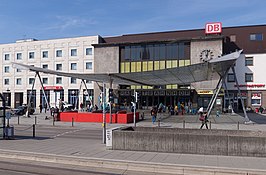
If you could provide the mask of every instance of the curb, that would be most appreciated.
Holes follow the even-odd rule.
[[[35,161],[42,162],[62,164],[69,165],[84,166],[102,168],[107,168],[133,171],[137,171],[153,173],[162,173],[185,175],[203,175],[207,174],[218,175],[245,175],[249,174],[256,175],[266,175],[266,170],[243,169],[218,167],[204,166],[190,166],[174,164],[158,163],[154,163],[135,161],[129,161],[108,159],[92,158],[72,156],[66,156],[51,154],[46,154],[29,152],[15,151],[4,150],[0,149],[0,157],[3,158],[15,159]]]

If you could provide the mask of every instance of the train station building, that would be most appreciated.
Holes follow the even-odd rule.
[[[142,72],[187,66],[203,62],[243,49],[241,56],[237,61],[235,68],[238,82],[241,90],[241,94],[244,98],[244,103],[245,107],[250,107],[254,109],[260,106],[266,106],[266,93],[264,73],[264,59],[266,59],[266,43],[264,38],[266,29],[266,25],[243,26],[233,27],[222,27],[221,23],[205,25],[205,29],[185,30],[136,34],[132,34],[109,37],[93,36],[40,41],[32,40],[24,40],[9,44],[1,44],[0,47],[2,69],[1,74],[1,85],[0,89],[3,93],[7,101],[7,106],[15,107],[27,102],[32,87],[31,85],[34,78],[34,73],[13,68],[11,62],[20,62],[26,64],[58,71],[78,73],[121,73]],[[157,86],[123,85],[113,84],[110,88],[114,89],[115,99],[115,103],[121,105],[129,105],[135,89],[140,95],[138,106],[144,109],[162,103],[165,105],[175,105],[179,102],[188,105],[192,105],[195,109],[200,106],[207,107],[218,81],[219,77],[211,77],[211,81],[198,82],[189,84],[172,84],[161,86],[159,81]],[[60,77],[54,75],[42,74],[42,80],[45,86],[45,92],[51,105],[56,103],[57,99],[62,99],[76,105],[82,102],[86,104],[89,100],[93,100],[95,104],[99,104],[100,84],[88,80],[86,83],[91,91],[87,94],[83,86],[80,89],[80,80],[76,80],[72,78]],[[230,102],[236,111],[242,109],[240,101],[240,95],[237,91],[235,78],[230,70],[225,81],[226,82],[216,101],[216,105],[226,110]],[[33,103],[35,107],[44,102],[40,86],[37,80],[33,93],[34,98]],[[224,93],[227,88],[228,94]],[[220,25],[217,29],[215,25]]]

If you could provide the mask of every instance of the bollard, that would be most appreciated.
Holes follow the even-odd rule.
[[[33,138],[35,138],[35,125],[33,123]]]
[[[144,111],[142,115],[142,119],[143,121],[145,117],[144,116]]]
[[[237,124],[237,130],[239,130],[239,121]]]
[[[72,127],[74,127],[74,118],[72,116]]]
[[[185,120],[183,120],[183,127],[185,130]]]
[[[55,126],[55,119],[53,117],[53,126]]]
[[[18,117],[18,126],[20,122],[19,114]]]
[[[210,120],[209,129],[211,129],[211,122]]]
[[[37,125],[37,117],[35,115],[35,125]]]
[[[160,121],[162,120],[158,119],[158,127],[160,127]]]

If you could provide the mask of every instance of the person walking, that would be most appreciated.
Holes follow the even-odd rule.
[[[42,104],[39,105],[40,111],[41,114],[42,112]]]
[[[156,122],[157,112],[157,108],[155,107],[153,107],[151,111],[152,123],[154,124]]]
[[[207,130],[208,128],[208,123],[207,125],[208,120],[207,117],[207,113],[204,113],[200,111],[199,113],[200,115],[199,120],[202,121],[202,124],[200,128],[201,130],[205,124],[206,128]]]
[[[44,110],[46,114],[47,108],[47,104],[45,102],[44,106]]]
[[[83,108],[84,107],[82,101],[80,104],[80,110],[83,112],[84,111]]]

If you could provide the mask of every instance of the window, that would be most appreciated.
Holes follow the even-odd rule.
[[[17,61],[18,60],[22,60],[22,53],[17,53],[16,56]]]
[[[22,72],[21,69],[16,69],[16,72]]]
[[[123,59],[128,60],[130,60],[130,49],[131,51],[130,46],[125,46],[125,58]]]
[[[42,78],[42,83],[44,84],[48,84],[48,78]]]
[[[29,83],[30,85],[34,83],[33,82],[36,80],[33,78],[29,78]]]
[[[29,59],[34,59],[34,52],[29,52]]]
[[[4,68],[4,72],[7,73],[11,72],[10,71],[10,70],[9,66],[5,66]]]
[[[72,77],[70,79],[71,84],[76,84],[77,83],[77,79]]]
[[[86,62],[86,69],[88,70],[92,70],[92,62]]]
[[[263,34],[259,33],[255,34],[250,34],[250,40],[253,41],[262,41],[263,39]]]
[[[245,82],[253,82],[253,73],[245,73]]]
[[[77,56],[77,49],[71,49],[71,56]]]
[[[41,66],[43,67],[41,68],[48,69],[48,64],[45,64]]]
[[[92,55],[92,48],[86,48],[86,55]]]
[[[62,64],[56,64],[56,70],[62,70]]]
[[[227,78],[227,82],[235,82],[235,79],[234,74],[230,73],[228,73]]]
[[[43,51],[42,54],[42,58],[48,58],[48,51]]]
[[[56,50],[56,57],[62,57],[62,50]]]
[[[17,78],[16,81],[16,85],[21,85],[22,83],[22,79],[21,78]]]
[[[71,70],[77,70],[77,63],[71,63]]]
[[[9,79],[4,79],[4,85],[9,85]]]
[[[245,57],[245,66],[253,66],[253,57]]]
[[[62,78],[61,77],[57,77],[56,80],[56,84],[62,84]]]
[[[10,54],[5,54],[4,56],[4,60],[7,60],[5,61],[10,60]]]
[[[230,35],[230,42],[236,42],[236,35]]]

